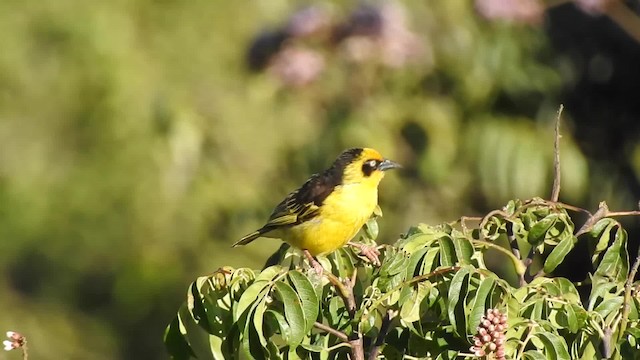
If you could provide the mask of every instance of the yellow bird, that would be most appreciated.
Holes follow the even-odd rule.
[[[328,254],[348,243],[359,248],[374,264],[379,264],[377,249],[368,249],[362,244],[349,243],[373,213],[378,203],[378,186],[386,170],[400,168],[399,164],[385,158],[376,150],[369,148],[353,148],[343,151],[330,167],[322,173],[314,174],[298,189],[292,192],[281,202],[277,205],[265,225],[236,242],[233,247],[247,244],[260,237],[279,238],[297,248],[302,249],[305,255],[317,270],[319,265],[313,257]]]

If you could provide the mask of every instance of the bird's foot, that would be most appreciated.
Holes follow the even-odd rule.
[[[376,245],[367,245],[360,243],[349,242],[348,245],[359,249],[361,255],[365,256],[374,266],[380,266],[381,264],[379,258],[380,252]]]
[[[303,252],[304,256],[306,257],[309,262],[310,265],[315,271],[319,276],[322,276],[324,269],[323,267],[309,251],[305,249]]]

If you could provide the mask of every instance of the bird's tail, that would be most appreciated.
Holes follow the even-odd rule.
[[[266,232],[268,231],[267,229],[263,228],[261,228],[247,235],[246,235],[232,245],[232,247],[235,247],[248,244],[249,243],[258,238]]]

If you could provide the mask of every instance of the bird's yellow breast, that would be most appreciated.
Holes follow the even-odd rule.
[[[343,246],[352,239],[371,216],[377,204],[378,199],[377,184],[365,182],[361,183],[353,183],[337,186],[334,190],[324,201],[320,209],[319,215],[312,219],[289,229],[283,236],[283,240],[298,248],[306,249],[313,255],[321,255],[329,253]]]

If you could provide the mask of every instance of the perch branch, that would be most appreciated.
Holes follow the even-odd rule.
[[[382,321],[380,331],[376,339],[375,343],[373,343],[372,347],[369,353],[368,360],[373,360],[377,359],[381,346],[385,343],[385,339],[390,330],[391,326],[390,326],[393,319],[399,312],[392,310],[387,310],[386,314]]]
[[[561,104],[558,110],[555,125],[554,152],[554,178],[552,192],[551,197],[551,201],[557,202],[559,198],[561,184],[560,151],[560,126],[561,116],[564,108],[562,104]]]
[[[348,336],[344,333],[329,326],[322,323],[316,321],[313,326],[318,329],[326,332],[335,336],[340,339],[344,341],[348,341]]]
[[[636,258],[633,264],[627,280],[625,286],[625,292],[624,297],[622,317],[619,331],[618,332],[620,337],[626,330],[628,323],[628,319],[630,311],[630,306],[632,299],[632,294],[631,294],[634,281],[640,266],[640,247],[639,249]]]

